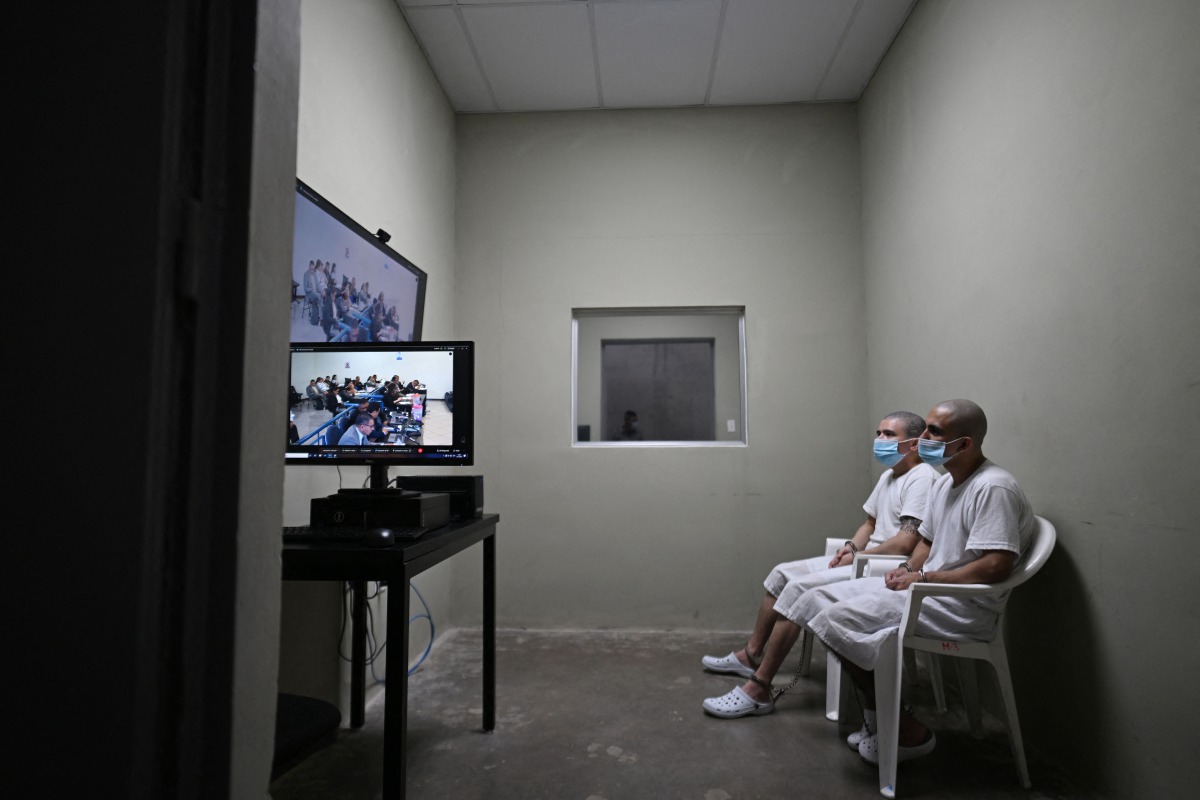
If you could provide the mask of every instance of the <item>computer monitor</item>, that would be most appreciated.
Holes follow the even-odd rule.
[[[474,342],[462,341],[396,343],[290,343],[290,380],[300,396],[291,409],[285,462],[290,465],[347,465],[463,467],[474,463]],[[332,385],[332,391],[315,398],[308,388],[313,381]],[[347,381],[364,386],[352,393],[344,390]]]
[[[389,237],[385,232],[371,233],[303,182],[297,179],[294,222],[290,342],[393,341],[419,341],[421,336],[427,274],[386,244]]]

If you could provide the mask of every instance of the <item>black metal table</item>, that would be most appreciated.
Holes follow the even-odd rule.
[[[406,662],[408,657],[410,604],[409,581],[416,575],[475,544],[483,542],[483,731],[490,732],[495,728],[495,536],[499,515],[486,513],[480,518],[453,522],[414,541],[383,548],[341,544],[286,544],[282,554],[282,579],[350,581],[353,590],[352,627],[351,727],[361,727],[365,718],[366,600],[366,581],[388,581],[389,587],[387,606],[387,641],[392,650],[392,669],[385,686],[384,711],[383,797],[402,799],[405,795],[408,691]]]

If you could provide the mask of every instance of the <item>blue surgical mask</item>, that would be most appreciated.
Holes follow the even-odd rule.
[[[903,459],[905,455],[898,452],[899,441],[895,440],[876,439],[873,446],[874,456],[880,463],[888,467],[893,467]]]
[[[928,439],[920,439],[918,442],[918,449],[919,455],[922,461],[933,466],[941,466],[953,458],[957,453],[947,456],[943,454],[947,444],[959,441],[964,437],[960,437],[950,442],[945,442]]]

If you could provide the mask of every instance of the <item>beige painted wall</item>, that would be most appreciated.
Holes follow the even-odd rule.
[[[455,262],[454,221],[454,115],[399,10],[391,0],[304,0],[301,5],[300,94],[296,175],[369,230],[383,228],[393,236],[389,244],[428,274],[423,339],[453,339]],[[336,584],[284,583],[280,688],[336,702],[344,692],[338,672],[337,649],[339,598]],[[367,478],[367,468],[333,468],[292,466],[285,471],[284,525],[308,524],[310,498],[335,493],[339,487],[358,488]],[[450,614],[449,578],[451,562],[428,571],[416,581],[440,626]],[[413,651],[418,654],[424,647],[423,632],[414,632]]]
[[[1031,749],[1062,763],[1108,797],[1182,797],[1198,776],[1193,753],[1199,618],[1190,568],[1179,568],[1175,554],[1192,550],[1197,532],[1195,411],[1200,394],[1200,162],[1195,154],[1200,126],[1200,6],[1193,2],[945,2],[921,0],[861,102],[864,244],[867,290],[869,401],[926,406],[949,395],[975,398],[988,411],[992,427],[984,451],[1018,476],[1038,513],[1057,524],[1061,544],[1040,577],[1014,595],[1010,628],[1019,705]],[[904,355],[915,350],[923,357],[919,370],[903,366]]]
[[[864,294],[861,270],[856,112],[850,105],[795,107],[465,116],[458,120],[458,334],[478,341],[477,380],[487,390],[475,413],[489,510],[500,512],[498,624],[544,628],[747,628],[761,598],[763,577],[782,556],[818,554],[826,535],[852,534],[873,479],[869,452],[872,410],[866,400]],[[743,448],[571,448],[571,311],[572,307],[745,305],[746,309],[750,446]],[[463,620],[479,602],[474,570],[455,574]]]

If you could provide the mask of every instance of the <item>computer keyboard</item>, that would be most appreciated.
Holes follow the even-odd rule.
[[[357,527],[336,527],[284,526],[283,531],[283,543],[358,543],[370,539],[370,532],[377,528]],[[419,527],[389,527],[396,542],[415,539],[427,532],[427,528]]]

